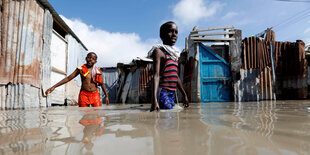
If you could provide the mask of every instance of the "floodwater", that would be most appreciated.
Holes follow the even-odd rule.
[[[150,105],[111,105],[98,108],[58,107],[35,109],[0,111],[0,154],[96,154],[157,155],[174,154],[183,155],[200,155],[211,154],[215,155],[234,154],[238,155],[247,154],[253,155],[260,154],[264,155],[269,154],[286,154],[290,155],[301,154],[310,154],[310,101],[272,101],[268,102],[222,103],[191,104],[191,108],[184,110],[176,110],[157,112],[148,112]]]

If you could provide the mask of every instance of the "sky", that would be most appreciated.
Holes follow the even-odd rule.
[[[306,44],[310,43],[310,0],[208,0],[86,0],[49,0],[52,6],[90,51],[96,52],[98,56],[97,66],[102,67],[115,67],[119,62],[124,63],[130,63],[134,58],[141,57],[146,57],[147,53],[153,45],[162,43],[159,37],[159,28],[162,23],[169,21],[173,21],[177,24],[179,31],[178,40],[175,46],[181,51],[185,45],[185,39],[195,25],[199,28],[206,28],[232,25],[237,29],[242,30],[242,38],[249,37],[259,33],[273,26],[276,36],[276,41],[287,41],[294,42],[297,40],[303,40]]]

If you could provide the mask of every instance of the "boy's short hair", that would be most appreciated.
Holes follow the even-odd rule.
[[[176,23],[172,21],[169,21],[161,25],[160,30],[160,38],[163,39],[164,35],[163,37],[164,34],[171,24],[176,24]]]
[[[95,55],[97,60],[97,54],[93,52],[90,52],[86,55],[89,56],[91,54]]]

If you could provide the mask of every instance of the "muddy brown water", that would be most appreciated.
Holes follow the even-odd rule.
[[[252,155],[261,154],[286,154],[290,155],[301,154],[310,154],[310,101],[279,101],[275,102],[220,103],[191,104],[190,109],[155,112],[148,112],[150,105],[112,105],[99,108],[57,107],[36,109],[0,111],[0,154],[96,154],[157,155],[173,154],[196,155],[212,154],[216,155],[229,154],[248,154]]]

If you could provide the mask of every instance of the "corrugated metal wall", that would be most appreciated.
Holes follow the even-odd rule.
[[[65,78],[67,75],[67,41],[59,35],[58,36],[57,32],[53,31],[52,35],[51,44],[51,64],[52,68],[51,77],[51,84],[53,85]],[[64,104],[65,98],[65,89],[66,85],[63,85],[58,87],[50,94],[51,96],[51,102],[55,104]]]
[[[200,102],[201,98],[200,83],[200,76],[199,57],[199,52],[198,43],[193,41],[194,40],[189,39],[188,42],[188,50],[185,54],[181,54],[181,59],[185,59],[179,64],[180,72],[180,80],[182,81],[183,87],[187,94],[188,98],[190,102]],[[181,102],[182,96],[180,90],[179,92],[178,90],[178,98]]]
[[[0,103],[1,109],[23,108],[45,106],[51,106],[51,95],[47,96],[43,93],[51,86],[51,80],[56,78],[51,78],[52,66],[54,66],[53,70],[59,70],[66,75],[67,69],[69,70],[78,66],[77,64],[81,65],[85,58],[87,49],[76,37],[64,22],[60,22],[69,31],[68,40],[72,44],[69,48],[71,58],[67,58],[67,54],[60,56],[53,57],[53,63],[51,60],[52,55],[51,51],[55,46],[52,42],[52,35],[54,18],[60,20],[61,20],[57,13],[53,9],[47,1],[33,0],[25,0],[21,1],[11,0],[0,0],[0,16],[1,20],[0,27],[1,32],[0,47]],[[79,83],[73,81],[68,84],[68,90],[65,94],[63,90],[62,95],[74,94],[79,95],[72,90],[79,90]],[[64,62],[61,67],[57,67],[61,58],[66,61]],[[67,45],[64,46],[65,52],[67,52]],[[57,94],[54,98],[58,98]],[[65,101],[61,100],[62,104]]]
[[[51,13],[46,8],[46,10],[35,0],[20,1],[5,0],[1,1],[3,5],[2,9],[3,13],[1,16],[1,26],[0,67],[1,71],[0,76],[0,109],[30,108],[31,107],[50,106],[49,97],[43,97],[43,92],[50,84],[50,69],[49,52],[50,38],[53,20]]]
[[[38,4],[36,0],[19,1],[3,0],[3,8],[1,34],[1,42],[0,65],[0,84],[4,84],[13,83],[13,84],[22,83],[29,84],[36,87],[41,88],[41,71],[43,36],[44,10],[40,4]]]
[[[128,90],[128,94],[127,98],[126,103],[139,103],[139,88],[140,82],[139,84],[140,73],[140,69],[135,66],[134,66],[131,71],[132,75],[132,79],[130,83],[130,89]]]
[[[267,30],[265,39],[261,39],[256,37],[245,38],[242,42],[243,44],[241,49],[241,31],[237,30],[235,34],[239,33],[240,39],[240,43],[235,43],[234,48],[230,47],[230,50],[243,51],[235,53],[231,51],[230,61],[233,65],[231,69],[233,71],[234,87],[234,97],[235,101],[247,101],[272,100],[277,98],[284,99],[303,99],[307,97],[307,77],[308,79],[307,62],[304,50],[305,46],[303,42],[298,40],[296,43],[282,42],[275,42],[275,33],[269,29]],[[188,40],[189,50],[186,56],[187,60],[181,64],[181,76],[184,87],[189,97],[192,102],[198,102],[194,99],[200,99],[199,84],[197,86],[196,82],[201,80],[195,76],[199,75],[199,68],[197,64],[199,57],[196,53],[200,51],[197,48],[197,42],[190,39]]]
[[[290,42],[275,42],[275,52],[276,58],[275,62],[276,78],[276,92],[277,96],[281,99],[303,99],[307,98],[308,89],[307,80],[308,76],[307,63],[308,63],[305,56],[305,44],[302,40],[298,40],[294,43]]]
[[[43,41],[44,39],[43,46],[43,51],[42,56],[43,54],[42,61],[42,66],[41,70],[42,74],[42,90],[43,92],[49,88],[51,84],[51,72],[52,68],[51,67],[51,51],[50,53],[51,40],[53,25],[53,17],[49,10],[47,9],[45,9],[44,21],[43,36]],[[41,102],[41,106],[51,106],[51,100],[50,96],[46,96],[42,98],[43,102]],[[45,95],[45,93],[42,93],[42,95]]]
[[[78,66],[83,66],[81,65],[85,64],[85,58],[87,54],[87,49],[84,48],[74,37],[69,34],[66,36],[68,44],[67,45],[67,61],[66,65],[67,71],[67,76],[71,74]],[[81,82],[81,78],[78,76],[72,80],[65,85],[65,94],[64,98],[70,100],[74,101],[72,102],[76,102],[78,101],[78,97],[80,90]],[[64,102],[60,103],[63,104],[63,103]]]
[[[260,72],[258,76],[260,88],[260,93],[259,100],[270,100],[278,98],[281,99],[303,99],[307,98],[308,89],[307,84],[308,73],[307,68],[307,61],[305,57],[305,52],[304,50],[305,46],[304,42],[299,40],[295,43],[289,42],[274,42],[274,32],[270,31],[266,37],[266,39],[262,39],[255,37],[245,38],[243,41],[243,52],[242,63],[243,61],[242,69],[247,70],[246,72],[252,70],[257,70]],[[237,96],[237,101],[244,101],[243,99],[250,97],[241,96]],[[245,93],[239,93],[244,95],[255,96],[255,94]],[[256,86],[251,83],[247,83],[249,85]],[[244,82],[248,82],[242,79],[240,80]]]
[[[117,96],[118,102],[125,103],[150,103],[152,98],[152,79],[153,75],[152,68],[152,62],[148,61],[140,60],[134,60],[133,63],[124,65],[125,64],[118,65],[119,73]]]
[[[255,84],[254,86],[252,82],[251,82],[245,85],[251,85],[256,88],[257,85],[259,85],[260,89],[259,91],[260,93],[259,97],[256,98],[244,96],[240,96],[235,100],[239,101],[243,101],[264,100],[275,99],[275,94],[273,86],[274,86],[274,82],[270,79],[272,79],[272,62],[270,42],[265,40],[263,40],[257,37],[252,37],[248,38],[243,39],[243,52],[242,63],[243,61],[242,69],[247,70],[258,70],[260,74],[256,77],[259,79],[259,83]],[[257,91],[251,91],[255,94],[251,94],[251,92],[245,92],[244,94],[240,93],[239,94],[241,95],[256,96]],[[247,80],[240,79],[244,82],[247,82]],[[271,38],[271,36],[268,37]],[[240,89],[243,90],[243,88]]]
[[[116,103],[117,101],[117,90],[119,77],[119,73],[117,68],[101,68],[103,76],[103,81],[105,84],[106,88],[108,92],[109,98],[110,103]],[[103,91],[100,88],[100,92],[101,96],[104,96],[102,99],[102,103],[105,103],[105,97]]]
[[[147,65],[140,66],[139,87],[139,103],[151,103],[152,95],[152,86],[153,72],[151,67],[152,65],[151,63],[149,64],[145,64]]]
[[[70,74],[79,66],[81,66],[86,63],[85,59],[88,52],[76,39],[69,34],[66,37],[68,41],[68,47],[67,52],[68,50],[67,68],[67,73]],[[81,86],[81,81],[80,77],[77,77],[73,80],[76,80],[79,86]]]

